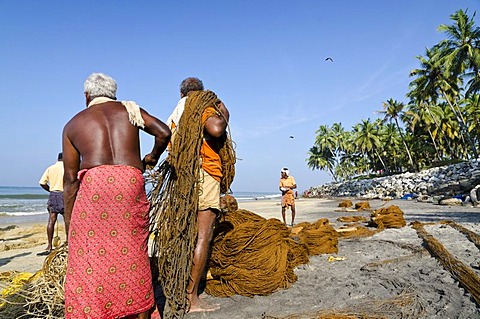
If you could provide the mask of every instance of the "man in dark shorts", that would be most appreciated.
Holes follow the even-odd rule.
[[[63,153],[59,153],[56,163],[48,167],[42,176],[39,182],[41,187],[50,193],[47,204],[47,208],[49,213],[49,218],[47,226],[47,237],[48,241],[46,250],[37,254],[41,256],[47,255],[53,250],[52,245],[55,223],[56,225],[58,213],[63,215],[64,211],[63,188],[63,177],[64,173],[63,160]]]

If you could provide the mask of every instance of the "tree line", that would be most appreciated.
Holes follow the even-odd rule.
[[[452,23],[439,25],[438,30],[444,34],[445,38],[432,47],[426,49],[424,55],[417,56],[419,67],[410,72],[411,81],[406,95],[408,102],[404,103],[392,98],[383,102],[383,110],[379,111],[382,117],[375,120],[365,119],[354,125],[350,131],[346,130],[340,122],[330,126],[322,124],[317,131],[314,145],[308,150],[307,166],[313,170],[317,169],[327,171],[336,182],[372,174],[388,175],[409,171],[418,171],[437,164],[462,161],[478,157],[480,138],[480,114],[479,103],[480,81],[480,28],[474,22],[476,11],[470,17],[467,10],[459,10],[450,16]]]

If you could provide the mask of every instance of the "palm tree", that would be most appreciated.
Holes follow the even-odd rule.
[[[390,123],[392,120],[395,122],[396,126],[404,147],[407,153],[409,159],[410,169],[414,169],[413,159],[405,141],[404,136],[399,124],[398,119],[402,113],[404,108],[404,104],[391,98],[383,103],[384,110],[378,112],[384,114],[384,118],[383,121],[385,122],[389,121]]]
[[[417,57],[420,60],[421,68],[410,71],[410,76],[417,76],[410,84],[410,91],[407,96],[429,101],[432,103],[437,104],[440,97],[446,101],[457,121],[465,138],[470,146],[474,157],[477,157],[477,152],[469,133],[468,134],[467,126],[461,112],[458,108],[456,101],[459,100],[458,95],[460,90],[457,84],[458,78],[452,81],[452,77],[448,77],[446,72],[440,59],[441,53],[439,45],[430,50],[426,49],[426,58],[421,56]]]
[[[480,136],[480,95],[476,94],[472,95],[465,99],[465,113],[469,124],[468,131],[474,134],[471,134],[476,137],[476,141],[478,144],[478,139]]]
[[[445,65],[447,70],[453,78],[467,76],[471,77],[470,86],[466,94],[467,96],[478,91],[480,74],[479,75],[480,35],[480,28],[474,24],[475,11],[470,19],[466,11],[460,9],[450,16],[451,20],[455,23],[451,25],[443,24],[438,27],[438,32],[443,32],[447,35],[447,39],[441,41],[438,46],[441,48],[441,59]],[[470,74],[464,72],[469,69],[473,70]]]
[[[410,132],[412,136],[421,136],[425,131],[427,132],[434,149],[438,160],[440,161],[442,157],[439,147],[437,145],[437,140],[439,128],[439,119],[441,116],[442,110],[437,106],[428,104],[428,102],[418,103],[413,102],[407,105],[407,110],[401,116],[402,121],[407,124]],[[417,159],[416,157],[412,156],[412,157]]]
[[[323,152],[324,150],[328,150],[331,154],[332,157],[335,157],[336,141],[334,136],[328,125],[321,125],[317,131],[316,132],[315,145]]]
[[[443,32],[447,35],[447,39],[441,41],[438,45],[440,56],[439,61],[444,64],[447,72],[447,76],[451,78],[451,82],[462,83],[464,78],[470,77],[469,86],[466,94],[467,96],[477,91],[479,86],[480,42],[480,28],[474,24],[475,11],[471,19],[467,14],[467,11],[459,10],[450,16],[454,23],[450,25],[441,24],[438,28],[438,32]],[[468,131],[468,126],[462,115],[462,112],[458,109],[459,99],[454,103],[446,97],[446,100],[453,109],[453,103],[458,107],[454,111],[461,119],[460,126],[464,133],[466,138],[472,149],[473,154],[476,159],[477,153],[476,147]],[[466,72],[470,69],[473,72]]]
[[[340,152],[346,149],[347,147],[347,135],[344,128],[341,123],[333,123],[332,126],[331,131],[330,131],[333,138],[335,142],[335,147],[336,155],[338,156]]]
[[[370,158],[371,168],[376,170],[375,163],[375,155],[381,163],[385,171],[387,170],[386,166],[378,151],[381,147],[381,140],[379,134],[380,133],[378,127],[368,119],[366,120],[362,120],[362,122],[354,126],[354,142],[357,148]]]
[[[307,166],[313,170],[318,169],[323,170],[327,170],[335,181],[337,181],[336,175],[334,174],[333,169],[335,165],[335,159],[332,153],[327,149],[322,149],[317,146],[312,146],[308,152]]]
[[[381,142],[383,146],[383,158],[386,165],[389,170],[395,172],[400,172],[404,166],[405,152],[403,152],[402,144],[402,140],[395,124],[393,123],[387,123],[380,126],[381,134]]]

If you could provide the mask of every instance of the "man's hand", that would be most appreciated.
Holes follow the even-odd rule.
[[[144,169],[151,169],[157,165],[158,161],[158,159],[157,159],[150,154],[152,153],[150,153],[146,155],[142,161]]]

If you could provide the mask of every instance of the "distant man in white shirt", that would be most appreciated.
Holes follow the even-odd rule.
[[[296,214],[295,207],[295,195],[293,189],[296,189],[297,187],[295,180],[290,174],[288,168],[284,167],[281,171],[281,176],[279,188],[282,193],[282,199],[281,203],[282,209],[282,216],[284,224],[287,225],[286,218],[286,210],[289,206],[291,209],[291,222],[290,226],[294,226],[295,212]]]
[[[38,255],[47,255],[53,250],[52,245],[55,223],[56,225],[58,214],[64,214],[63,184],[64,167],[63,164],[63,153],[59,153],[56,163],[48,167],[42,176],[39,182],[40,186],[48,192],[50,192],[47,207],[49,214],[49,218],[47,226],[47,237],[48,241],[46,251],[38,253]]]

